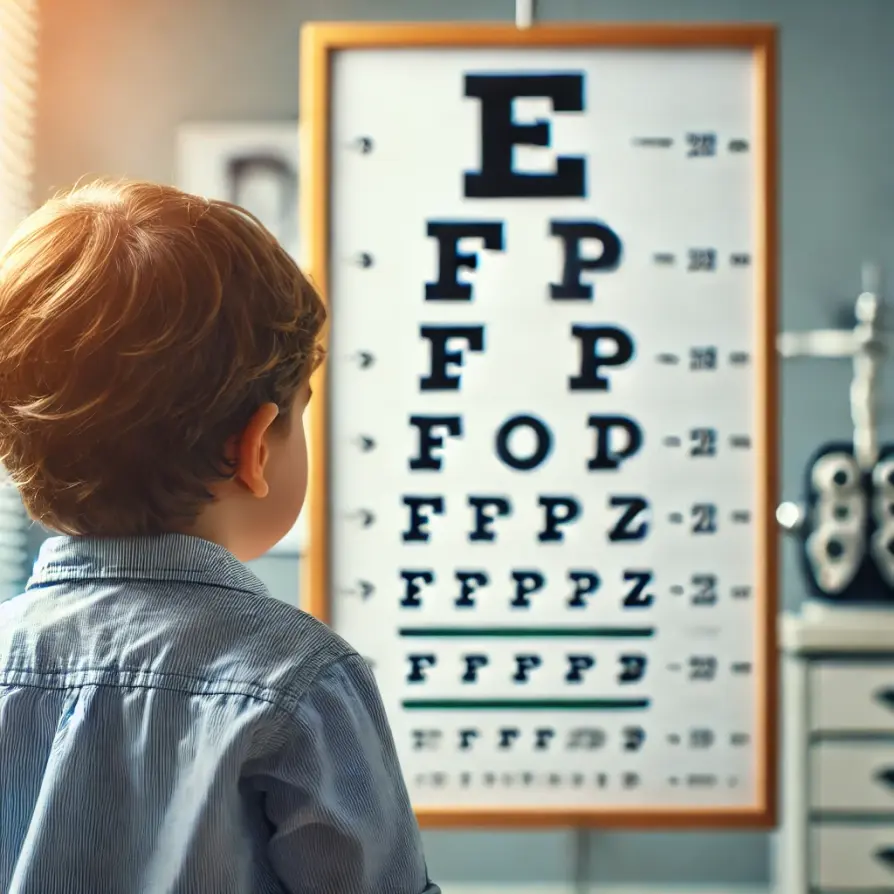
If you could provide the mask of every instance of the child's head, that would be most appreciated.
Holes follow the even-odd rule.
[[[246,561],[264,552],[288,531],[299,513],[306,489],[307,461],[302,415],[309,396],[308,378],[321,359],[320,334],[326,317],[323,303],[294,262],[257,220],[233,205],[192,196],[166,186],[137,182],[92,184],[48,202],[21,225],[0,257],[0,456],[33,518],[52,530],[108,537],[185,531],[216,540]]]

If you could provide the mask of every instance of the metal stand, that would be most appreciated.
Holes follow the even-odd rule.
[[[850,406],[854,433],[853,438],[855,457],[860,468],[865,471],[872,469],[878,459],[878,407],[879,371],[887,358],[892,332],[883,328],[883,303],[880,297],[880,271],[876,265],[864,264],[862,272],[862,290],[855,303],[856,325],[852,330],[817,330],[798,333],[783,333],[778,336],[777,349],[782,357],[787,359],[808,357],[852,360],[853,376],[850,389]],[[777,508],[777,521],[784,530],[794,533],[803,523],[803,508],[787,501]]]

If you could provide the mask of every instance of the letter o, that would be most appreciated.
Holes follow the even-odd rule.
[[[543,421],[532,415],[516,415],[505,421],[498,431],[496,437],[496,451],[499,458],[506,466],[521,471],[529,471],[537,468],[543,463],[551,451],[552,447],[552,436],[548,427]],[[508,446],[511,436],[520,427],[526,427],[532,430],[536,437],[537,445],[533,452],[527,457],[520,457],[510,451]]]

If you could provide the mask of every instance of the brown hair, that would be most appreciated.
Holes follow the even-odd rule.
[[[197,197],[167,186],[138,182],[100,182],[76,188],[49,201],[22,224],[0,257],[0,456],[33,518],[51,529],[72,534],[119,535],[152,534],[174,529],[193,520],[210,497],[209,484],[232,475],[225,447],[264,402],[274,402],[286,419],[296,396],[322,358],[320,335],[326,315],[321,299],[289,255],[251,214],[231,204]]]

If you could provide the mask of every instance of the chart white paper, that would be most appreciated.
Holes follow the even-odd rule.
[[[764,398],[757,391],[756,179],[754,62],[750,51],[527,49],[347,50],[334,55],[331,106],[329,445],[332,625],[372,663],[386,705],[412,800],[417,808],[749,808],[761,800],[757,747],[760,685],[756,588],[758,460],[754,437]]]

